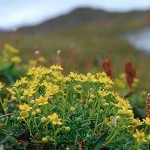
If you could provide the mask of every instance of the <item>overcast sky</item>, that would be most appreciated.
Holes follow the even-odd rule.
[[[33,25],[41,22],[49,18],[53,18],[57,16],[68,12],[75,8],[79,7],[88,6],[95,8],[99,8],[110,11],[127,11],[135,9],[139,9],[142,10],[146,9],[150,9],[150,0],[0,0],[0,29],[11,29],[16,28],[23,25]]]

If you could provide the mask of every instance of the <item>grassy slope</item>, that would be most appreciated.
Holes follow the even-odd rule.
[[[126,60],[131,60],[134,64],[138,71],[138,75],[141,80],[141,88],[150,88],[150,83],[149,59],[150,55],[140,52],[136,50],[130,45],[120,38],[119,34],[128,31],[140,28],[141,27],[147,26],[150,24],[148,19],[147,19],[149,15],[143,17],[143,15],[139,15],[135,18],[134,13],[128,15],[123,17],[113,17],[113,16],[109,19],[104,20],[100,21],[96,21],[72,27],[57,30],[49,31],[45,33],[33,34],[23,34],[21,33],[9,34],[1,36],[1,50],[4,43],[9,43],[21,50],[21,55],[23,58],[24,63],[31,58],[33,58],[33,54],[35,50],[39,49],[43,55],[50,62],[48,63],[53,63],[55,58],[56,52],[60,48],[62,51],[61,57],[62,55],[63,64],[67,71],[74,70],[78,70],[83,72],[87,72],[89,71],[93,72],[101,70],[101,63],[104,58],[108,58],[111,60],[113,69],[114,76],[116,76],[123,71],[123,65]]]

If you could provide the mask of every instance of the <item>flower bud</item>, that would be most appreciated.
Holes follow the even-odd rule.
[[[101,108],[99,111],[100,114],[104,112]]]
[[[16,101],[16,97],[12,97],[13,102],[15,99]]]
[[[70,127],[65,127],[65,131],[69,132],[70,131]]]
[[[89,104],[92,104],[94,101],[91,99],[89,99],[88,103],[89,101]]]
[[[35,104],[35,100],[31,100],[31,103],[32,105]]]
[[[46,123],[47,122],[47,118],[46,117],[42,117],[41,120],[42,123]]]
[[[17,121],[21,121],[23,119],[21,117],[17,117]]]
[[[48,141],[48,139],[49,138],[46,137],[42,138],[42,142],[45,143],[49,142]]]
[[[96,97],[92,94],[90,94],[90,98],[93,99]]]
[[[108,107],[110,105],[108,103],[104,103],[103,105],[104,107]]]
[[[20,99],[23,100],[25,99],[25,96],[21,96]]]
[[[36,114],[36,112],[34,110],[31,114],[31,116],[35,116]]]
[[[36,109],[36,113],[39,113],[37,114],[41,113],[41,110],[40,109]]]
[[[72,112],[72,114],[75,110],[75,108],[74,107],[70,107],[70,112]]]
[[[120,116],[116,116],[116,121],[120,121],[121,119],[121,117]]]

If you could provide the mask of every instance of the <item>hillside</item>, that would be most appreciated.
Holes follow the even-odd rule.
[[[40,33],[46,32],[50,30],[55,30],[62,29],[70,27],[74,27],[78,25],[86,24],[90,22],[102,22],[100,23],[106,22],[109,20],[117,22],[124,22],[125,20],[141,18],[149,19],[150,17],[150,11],[133,11],[125,13],[113,12],[107,12],[103,10],[98,9],[86,8],[78,8],[74,10],[67,14],[62,15],[53,19],[51,19],[34,26],[24,27],[23,27],[19,29],[21,32]]]
[[[20,54],[23,58],[23,62],[27,63],[28,60],[34,58],[33,54],[35,50],[40,50],[42,55],[47,59],[49,64],[52,64],[55,60],[57,50],[60,49],[61,51],[62,62],[64,67],[67,72],[71,70],[78,70],[82,72],[93,72],[101,70],[101,64],[103,59],[107,58],[111,61],[113,70],[113,76],[118,76],[123,70],[125,61],[131,60],[136,68],[138,68],[138,76],[142,82],[141,87],[146,87],[150,88],[150,81],[149,83],[150,72],[148,71],[149,65],[149,59],[150,55],[136,50],[136,49],[122,39],[120,35],[125,32],[130,31],[148,26],[150,26],[150,11],[134,11],[126,13],[120,13],[114,12],[112,13],[101,10],[97,10],[89,8],[78,8],[69,13],[47,21],[35,26],[29,27],[24,27],[12,33],[10,32],[1,35],[1,43],[0,48],[1,50],[4,43],[9,43],[21,50]]]

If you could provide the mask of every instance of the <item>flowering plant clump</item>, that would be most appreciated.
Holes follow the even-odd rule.
[[[63,76],[61,66],[55,65],[49,68],[41,67],[29,69],[26,76],[17,81],[13,84],[12,88],[7,90],[10,92],[11,102],[15,103],[17,108],[10,117],[11,118],[6,117],[2,119],[0,134],[5,138],[2,141],[5,147],[12,147],[12,150],[17,145],[21,149],[25,148],[30,149],[47,149],[68,150],[77,149],[98,150],[103,148],[110,149],[123,149],[127,150],[136,149],[147,149],[150,141],[149,131],[150,123],[150,118],[148,117],[141,121],[139,119],[135,119],[130,105],[128,101],[124,99],[118,94],[113,91],[112,92],[113,82],[104,72],[93,74],[89,73],[85,75],[72,72],[67,76]],[[15,141],[12,145],[8,140]],[[6,139],[6,135],[10,137]]]
[[[15,48],[8,44],[6,44],[5,43],[4,48],[1,54],[0,55],[0,81],[4,82],[8,85],[9,84],[13,84],[18,78],[24,74],[25,70],[24,68],[20,69],[19,66],[21,62],[21,58],[19,56],[19,50]]]

